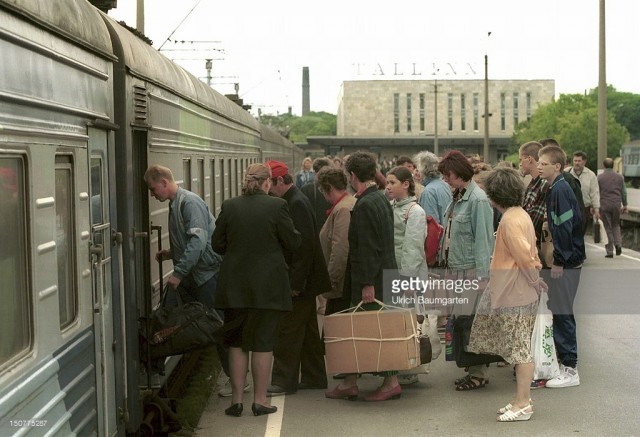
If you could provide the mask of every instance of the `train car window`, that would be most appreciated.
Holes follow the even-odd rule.
[[[228,191],[228,195],[227,199],[233,197],[233,182],[232,173],[233,175],[232,159],[230,158],[228,159],[227,170],[227,174],[228,180],[227,178]]]
[[[191,191],[191,181],[192,183],[191,174],[191,160],[189,159],[183,159],[183,185],[182,187],[187,190]]]
[[[220,168],[219,173],[220,181],[220,185],[221,201],[225,201],[228,197],[226,193],[226,186],[225,179],[226,181],[225,168],[225,162],[223,158],[222,157],[219,161]]]
[[[234,164],[234,169],[233,174],[234,184],[233,182],[234,191],[233,196],[237,196],[239,192],[239,185],[238,176],[240,172],[239,167],[239,162],[237,158],[233,158]]]
[[[197,166],[198,176],[197,174],[198,182],[198,193],[200,197],[204,200],[205,200],[205,178],[204,163],[204,159],[198,159],[197,162]]]
[[[30,349],[32,336],[32,326],[28,280],[27,231],[26,227],[28,222],[26,193],[25,162],[22,157],[1,156],[0,161],[0,236],[1,240],[0,249],[0,277],[3,281],[0,285],[0,340],[0,367]]]
[[[217,217],[219,211],[218,210],[219,206],[218,204],[219,200],[218,186],[217,179],[218,177],[216,169],[216,162],[215,158],[210,159],[211,188],[210,186],[211,194],[210,205],[212,213]]]
[[[102,190],[102,160],[98,157],[92,157],[91,160],[91,209],[92,225],[100,224],[103,223]]]
[[[77,294],[76,275],[75,230],[74,179],[72,158],[68,155],[57,155],[55,161],[55,199],[56,221],[56,246],[58,273],[58,291],[60,324],[61,330],[70,325],[77,318]]]

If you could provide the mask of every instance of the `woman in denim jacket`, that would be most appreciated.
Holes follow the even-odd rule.
[[[476,298],[483,290],[488,280],[490,260],[494,248],[493,213],[492,207],[485,193],[472,179],[475,171],[467,159],[461,152],[454,150],[444,156],[438,167],[444,179],[454,190],[453,199],[445,214],[445,229],[440,256],[448,278],[469,280],[480,285],[477,289],[464,290],[462,294],[455,296],[461,298],[468,297],[469,306],[453,308],[456,314],[471,314]],[[468,375],[455,381],[457,391],[464,391],[482,388],[487,384],[487,371],[485,366],[471,366]]]

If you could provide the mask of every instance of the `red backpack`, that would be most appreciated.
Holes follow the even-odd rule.
[[[440,243],[444,230],[443,226],[438,223],[432,216],[425,213],[426,219],[426,237],[424,243],[425,260],[429,267],[433,267],[437,265],[438,261],[438,255],[440,248]],[[407,223],[410,211],[413,206],[418,204],[414,203],[407,211],[405,219],[405,223]]]

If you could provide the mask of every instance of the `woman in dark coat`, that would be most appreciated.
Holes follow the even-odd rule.
[[[267,195],[271,182],[271,173],[268,166],[261,164],[252,164],[246,171],[241,195],[223,202],[212,239],[212,246],[216,252],[225,255],[218,278],[215,308],[225,309],[225,345],[231,347],[229,355],[232,387],[232,405],[224,411],[227,415],[240,416],[243,408],[242,399],[248,367],[249,356],[248,351],[252,352],[252,372],[254,383],[254,401],[252,408],[254,416],[276,412],[276,407],[267,406],[267,385],[273,358],[273,348],[277,335],[278,323],[281,313],[292,309],[291,292],[285,259],[283,251],[296,249],[300,243],[300,235],[294,228],[285,200]]]
[[[372,154],[364,152],[356,152],[347,159],[346,168],[350,175],[350,182],[356,192],[356,201],[352,211],[348,233],[349,249],[343,299],[350,299],[354,305],[362,301],[364,310],[376,310],[380,307],[374,300],[383,301],[383,270],[397,270],[394,245],[394,226],[393,211],[389,202],[378,188],[376,181],[376,158]],[[380,372],[384,379],[382,385],[374,392],[365,397],[365,401],[383,401],[389,399],[398,399],[402,392],[397,379],[397,371]],[[356,399],[359,393],[356,374],[348,374],[343,381],[332,390],[325,392],[326,398],[339,399]]]

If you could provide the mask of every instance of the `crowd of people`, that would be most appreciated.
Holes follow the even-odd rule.
[[[167,283],[187,299],[194,299],[224,314],[223,343],[218,346],[219,357],[229,382],[218,394],[232,397],[226,415],[242,416],[244,393],[250,391],[249,367],[253,382],[253,415],[277,412],[268,397],[310,389],[328,389],[322,334],[317,325],[317,314],[331,315],[359,304],[366,310],[378,310],[383,299],[383,271],[396,269],[401,276],[425,277],[435,272],[443,278],[472,280],[481,285],[473,308],[453,306],[440,320],[442,324],[459,313],[475,314],[469,342],[469,352],[498,355],[515,367],[516,386],[514,399],[496,412],[498,422],[526,421],[534,414],[529,390],[543,386],[557,388],[579,385],[576,322],[572,311],[585,255],[584,235],[588,221],[602,219],[608,236],[607,257],[621,254],[619,215],[626,206],[626,191],[609,158],[603,163],[607,170],[598,177],[585,167],[587,155],[576,151],[570,170],[564,150],[552,139],[523,144],[519,150],[519,171],[505,163],[492,168],[477,157],[469,157],[453,149],[440,158],[427,150],[411,158],[380,159],[368,152],[356,152],[346,157],[305,158],[299,172],[292,173],[285,163],[276,161],[250,165],[245,171],[241,195],[224,201],[216,220],[198,196],[177,186],[170,169],[154,164],[144,175],[151,194],[161,202],[169,200],[170,249],[157,254],[157,260],[173,260],[174,270]],[[541,293],[548,292],[560,375],[548,381],[533,381],[534,369],[531,340]],[[364,396],[364,401],[383,401],[401,397],[402,385],[416,382],[416,376],[392,370],[378,373],[384,379],[375,391]],[[424,250],[427,215],[444,227],[437,267],[427,267]],[[489,378],[487,366],[469,366],[467,374],[455,380],[455,390],[468,391],[485,387]],[[328,399],[358,399],[358,374],[342,374],[337,385],[324,393]],[[552,240],[552,256],[542,257],[543,235],[547,227]]]

